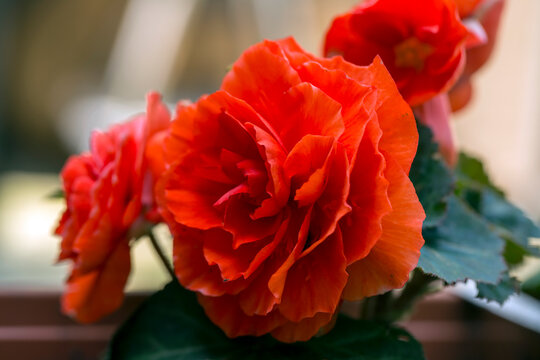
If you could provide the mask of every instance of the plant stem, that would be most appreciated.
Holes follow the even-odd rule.
[[[375,313],[376,303],[377,301],[376,297],[370,297],[364,299],[361,304],[360,313],[360,318],[366,320],[371,320],[375,319],[376,315]]]
[[[388,315],[389,311],[392,311],[393,294],[391,291],[386,293],[379,295],[367,298],[362,302],[360,313],[360,318],[367,320],[386,320]]]
[[[389,313],[387,320],[392,321],[397,321],[412,308],[413,304],[421,297],[427,293],[431,284],[438,279],[433,276],[423,273],[420,269],[415,269],[411,278],[403,290],[399,297],[395,299],[392,305],[392,312]]]
[[[417,300],[428,292],[432,284],[436,279],[435,277],[425,274],[420,270],[416,269],[413,273],[410,280],[398,296],[392,291],[379,295],[367,298],[361,303],[360,314],[360,318],[368,320],[379,320],[389,322],[394,322],[401,319],[405,314],[409,312]]]
[[[152,229],[149,229],[147,233],[147,237],[148,236],[153,247],[167,271],[169,273],[173,280],[176,280],[176,276],[174,271],[173,268],[169,262],[169,261],[165,255],[152,231]]]

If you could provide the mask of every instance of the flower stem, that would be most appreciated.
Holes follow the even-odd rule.
[[[410,280],[406,285],[400,295],[393,301],[392,310],[388,315],[387,320],[392,322],[399,320],[408,312],[410,312],[414,304],[423,296],[430,292],[430,287],[437,278],[431,275],[425,273],[419,269],[415,269]]]
[[[169,273],[173,280],[176,280],[176,276],[174,271],[172,267],[160,246],[156,238],[151,229],[149,229],[147,233],[147,237],[148,236],[153,247],[167,271]]]
[[[424,295],[430,292],[430,287],[436,279],[434,276],[424,274],[420,269],[415,269],[411,278],[399,295],[397,295],[392,291],[379,295],[367,298],[362,301],[360,311],[360,318],[368,320],[377,320],[389,322],[394,322],[400,320],[405,315],[410,312],[414,304]]]

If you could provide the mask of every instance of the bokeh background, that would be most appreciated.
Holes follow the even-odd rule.
[[[41,289],[61,290],[68,264],[54,264],[59,242],[51,233],[63,207],[61,200],[47,199],[47,195],[59,187],[58,174],[67,156],[87,149],[91,130],[107,128],[111,123],[122,121],[145,110],[145,94],[150,90],[160,91],[172,109],[175,102],[183,98],[195,100],[202,94],[216,91],[228,68],[247,47],[265,38],[275,39],[293,35],[303,47],[317,54],[321,52],[324,33],[334,16],[349,9],[356,2],[351,0],[89,0],[0,0],[0,79],[0,224],[0,288],[23,290]],[[128,286],[129,290],[142,291],[160,288],[167,278],[144,240],[135,245],[134,268]],[[170,245],[163,230],[164,246]]]
[[[66,264],[55,264],[59,239],[50,235],[63,207],[62,201],[48,199],[47,195],[59,188],[58,173],[69,154],[86,150],[90,131],[128,118],[145,109],[144,95],[150,90],[159,90],[170,107],[181,98],[195,100],[202,94],[216,91],[226,70],[246,47],[265,38],[274,39],[292,35],[306,49],[320,55],[324,34],[333,17],[347,10],[357,2],[353,0],[13,0],[0,0],[0,291],[60,291],[68,269]],[[508,0],[504,11],[497,44],[491,60],[474,78],[475,95],[471,105],[453,117],[457,138],[461,147],[483,159],[494,181],[536,221],[540,220],[540,42],[540,0]],[[168,278],[143,240],[135,246],[134,269],[128,287],[129,291],[146,291],[160,288]],[[539,270],[538,264],[530,261],[519,275],[526,277]],[[162,229],[163,246],[169,246],[166,230]]]

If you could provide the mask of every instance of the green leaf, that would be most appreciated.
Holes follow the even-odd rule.
[[[482,188],[487,187],[497,192],[502,196],[503,192],[492,184],[487,174],[481,161],[464,153],[460,153],[458,163],[455,170],[455,173],[458,180],[458,188],[461,186],[471,188]]]
[[[464,154],[460,154],[459,162],[456,170],[458,195],[463,199],[489,222],[493,225],[494,230],[508,242],[505,252],[505,258],[509,264],[516,264],[521,262],[524,255],[531,255],[540,256],[540,248],[531,246],[529,241],[530,237],[540,237],[540,229],[518,208],[506,200],[503,193],[491,183],[480,161]]]
[[[510,277],[507,272],[498,283],[494,285],[492,284],[487,284],[479,282],[476,284],[478,291],[477,298],[484,299],[490,301],[494,301],[502,305],[510,296],[519,291],[519,282],[516,278]]]
[[[503,192],[491,182],[481,162],[477,159],[462,153],[455,171],[456,175],[456,194],[480,215],[489,225],[493,232],[506,241],[503,254],[506,264],[513,266],[521,263],[525,255],[540,255],[540,249],[531,246],[529,242],[530,237],[540,237],[540,229],[518,208],[506,200]],[[519,281],[509,276],[507,269],[500,280],[495,284],[477,283],[478,293],[477,297],[502,304],[507,298],[519,289]]]
[[[440,225],[434,228],[425,228],[423,232],[425,243],[421,250],[421,254],[418,266],[426,272],[437,276],[448,283],[470,279],[492,284],[497,283],[506,269],[506,265],[502,257],[502,253],[504,246],[504,241],[491,230],[490,225],[461,200],[452,195],[448,200],[447,207],[447,214]]]
[[[451,173],[438,152],[438,146],[433,140],[433,136],[431,130],[425,126],[417,123],[419,134],[419,143],[417,153],[411,167],[410,178],[414,185],[420,201],[426,213],[426,219],[424,222],[424,227],[436,226],[443,219],[446,209],[446,199],[452,193],[454,180]]]
[[[540,271],[530,277],[525,281],[523,283],[521,287],[523,291],[536,298],[540,300]]]
[[[378,359],[407,360],[424,359],[421,345],[404,330],[384,323],[355,320],[339,315],[335,328],[327,335],[304,342],[289,344],[280,343],[269,336],[232,339],[227,338],[222,331],[210,322],[197,302],[195,294],[182,288],[174,281],[149,298],[116,333],[110,343],[106,359],[144,360],[191,359],[356,359],[374,360]]]
[[[55,190],[46,195],[46,199],[52,199],[50,200],[57,199],[63,199],[65,198],[65,194],[63,190],[64,189],[55,189]]]
[[[504,258],[508,266],[515,266],[521,264],[524,260],[525,255],[529,255],[527,251],[523,249],[523,247],[516,245],[514,241],[511,241],[505,238],[506,242],[505,247],[503,254]]]
[[[500,195],[488,189],[484,189],[480,206],[480,212],[488,221],[496,226],[496,231],[503,237],[512,241],[515,245],[519,246],[530,255],[540,256],[540,249],[530,245],[529,240],[532,237],[540,237],[540,229],[518,208],[510,203]]]

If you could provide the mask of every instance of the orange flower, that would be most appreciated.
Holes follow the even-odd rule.
[[[73,264],[62,301],[62,311],[83,323],[95,321],[118,308],[123,300],[123,292],[130,270],[129,240],[135,231],[147,221],[155,222],[160,220],[153,195],[154,179],[163,169],[156,143],[164,136],[171,121],[167,108],[161,103],[159,94],[152,93],[148,95],[147,114],[139,116],[128,122],[112,126],[107,133],[95,132],[91,136],[90,152],[69,158],[61,173],[67,207],[55,232],[62,237],[59,261],[70,259]]]
[[[368,65],[376,55],[380,56],[393,77],[402,95],[411,106],[416,106],[447,90],[454,83],[463,67],[465,46],[469,32],[460,21],[455,5],[451,0],[418,0],[411,2],[400,0],[371,0],[359,5],[351,11],[334,19],[326,37],[324,51],[326,55],[342,54],[345,59],[359,65]]]
[[[279,340],[289,342],[309,339],[330,322],[342,299],[353,300],[382,293],[403,286],[418,260],[423,242],[421,231],[424,214],[408,175],[417,148],[418,134],[411,109],[399,94],[391,76],[378,58],[368,67],[355,66],[338,57],[323,60],[305,52],[291,38],[275,42],[266,41],[249,48],[236,62],[225,78],[220,91],[203,97],[193,105],[179,107],[164,148],[168,169],[160,202],[166,210],[164,215],[174,236],[174,264],[178,279],[187,288],[195,291],[208,316],[230,336],[271,334]]]

